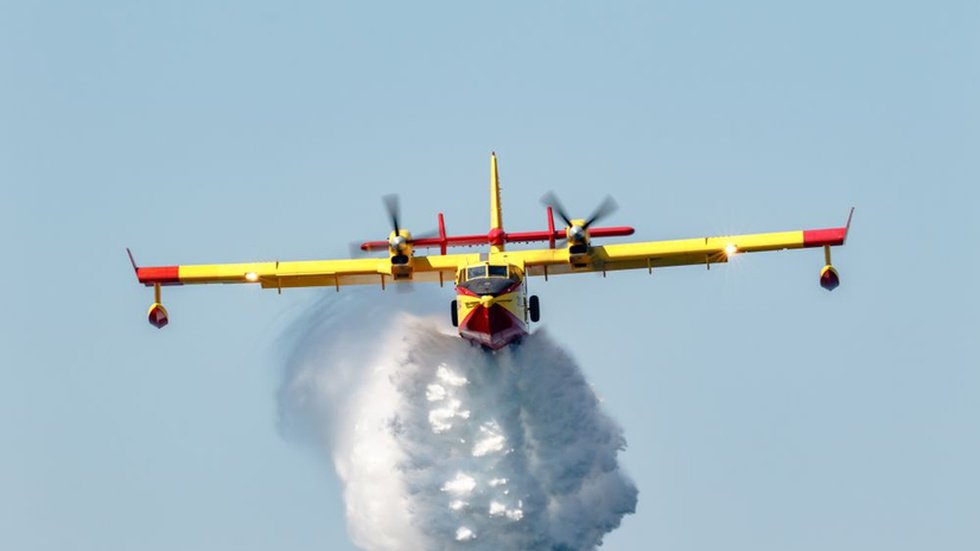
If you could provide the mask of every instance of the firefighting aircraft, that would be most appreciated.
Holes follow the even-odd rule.
[[[462,337],[494,351],[519,340],[529,332],[529,322],[540,321],[539,297],[527,294],[527,277],[602,272],[645,268],[651,274],[654,268],[724,263],[736,254],[787,249],[823,247],[826,262],[819,275],[820,285],[829,291],[839,286],[839,276],[830,259],[830,248],[843,245],[849,230],[851,215],[845,227],[604,245],[594,245],[592,239],[632,235],[632,227],[594,227],[595,223],[615,210],[615,203],[609,197],[586,219],[571,218],[552,192],[541,199],[547,206],[547,231],[507,232],[503,227],[497,159],[492,153],[490,172],[490,228],[487,234],[449,236],[446,232],[443,214],[438,212],[438,236],[416,238],[400,224],[397,195],[384,198],[392,229],[387,240],[361,243],[361,251],[388,253],[383,257],[350,259],[140,267],[126,249],[139,282],[154,289],[154,301],[148,311],[149,324],[161,329],[169,322],[168,312],[161,303],[161,287],[192,284],[256,284],[266,289],[321,286],[339,288],[352,285],[379,285],[382,290],[392,284],[453,281],[457,298],[451,302],[451,319]],[[489,245],[489,253],[447,254],[448,247]],[[547,242],[547,248],[509,250],[508,243]],[[417,249],[438,249],[438,254],[415,255]],[[555,228],[555,211],[565,227]]]

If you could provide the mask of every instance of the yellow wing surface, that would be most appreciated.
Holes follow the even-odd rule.
[[[503,253],[510,262],[524,266],[526,274],[533,276],[544,276],[584,272],[600,272],[635,269],[649,269],[671,266],[694,265],[706,265],[725,262],[733,255],[744,253],[815,247],[825,247],[842,245],[846,237],[847,227],[824,229],[709,237],[674,240],[592,246],[586,255],[580,256],[572,255],[567,248],[514,251]]]
[[[355,285],[385,285],[394,281],[388,257],[382,258],[267,262],[147,267],[136,267],[136,273],[140,282],[146,285],[229,284],[257,284],[264,288],[283,288],[319,286],[336,287]],[[410,281],[433,282],[453,281],[458,268],[468,262],[479,262],[479,255],[456,254],[413,258],[412,262],[413,274]]]
[[[688,265],[707,265],[726,262],[733,255],[745,253],[843,245],[849,226],[834,228],[723,236],[591,246],[585,255],[574,255],[566,248],[500,251],[487,254],[455,254],[412,257],[411,276],[406,278],[393,278],[390,258],[290,261],[149,267],[134,267],[140,282],[146,285],[222,284],[258,284],[265,288],[284,288],[317,286],[336,287],[355,285],[386,285],[394,281],[437,282],[453,281],[460,267],[486,260],[519,265],[529,276],[545,276],[573,273],[641,269]]]
[[[726,262],[735,254],[799,248],[824,247],[826,263],[820,274],[820,285],[831,291],[839,284],[839,277],[830,262],[830,247],[844,244],[850,223],[850,217],[846,227],[739,235],[594,246],[573,251],[579,244],[565,248],[538,249],[515,251],[491,250],[489,254],[459,254],[412,257],[407,264],[393,264],[392,258],[351,259],[143,267],[133,266],[140,283],[156,288],[154,301],[148,312],[148,322],[159,328],[168,324],[168,315],[160,300],[160,287],[166,285],[205,284],[257,284],[264,288],[276,289],[319,286],[338,288],[350,285],[379,285],[383,288],[393,282],[455,282],[456,274],[465,266],[486,261],[516,265],[528,276],[542,276],[635,269],[649,269],[669,266],[696,265]]]

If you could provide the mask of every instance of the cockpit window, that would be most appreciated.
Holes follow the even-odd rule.
[[[457,282],[457,287],[477,296],[498,296],[506,292],[516,292],[521,283],[521,274],[517,266],[480,264],[467,267],[465,271],[466,280]]]

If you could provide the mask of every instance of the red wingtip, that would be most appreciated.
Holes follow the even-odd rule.
[[[850,210],[845,226],[812,230],[804,230],[804,247],[840,246],[845,244],[850,227],[854,210],[854,206]]]
[[[142,267],[137,270],[137,276],[139,281],[146,285],[162,284],[163,285],[177,285],[181,284],[179,276],[179,266],[159,266],[155,267]]]

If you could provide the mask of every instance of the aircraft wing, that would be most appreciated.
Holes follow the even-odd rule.
[[[319,286],[336,287],[355,285],[385,285],[393,282],[390,259],[379,258],[297,261],[285,261],[223,264],[138,267],[133,263],[138,280],[145,285],[230,284],[258,284],[263,288],[283,288]],[[408,281],[421,282],[453,282],[458,268],[479,255],[453,254],[426,257],[422,256],[413,258],[414,276]]]
[[[651,270],[660,267],[690,265],[706,265],[727,262],[730,256],[745,253],[843,245],[849,228],[850,218],[847,226],[843,227],[809,230],[707,237],[674,240],[592,246],[586,263],[572,264],[568,248],[507,251],[508,258],[524,265],[526,274],[533,276],[544,276],[583,272],[602,272],[618,270],[641,269]]]

